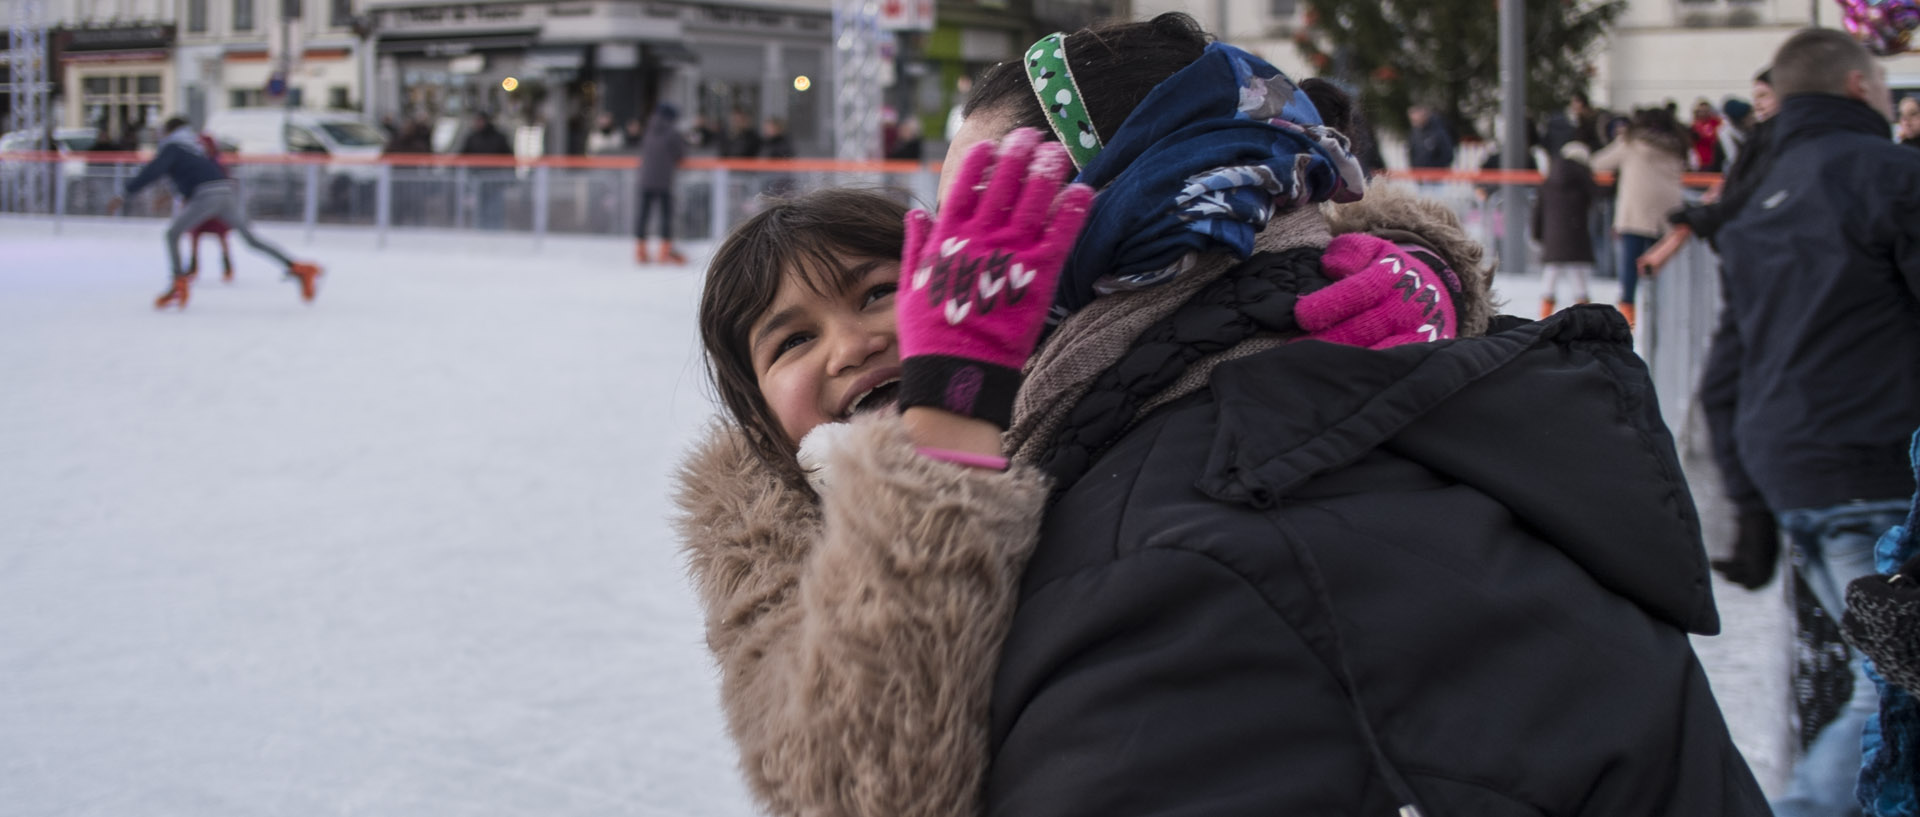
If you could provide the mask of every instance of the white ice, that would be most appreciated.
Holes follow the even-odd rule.
[[[376,251],[368,232],[267,228],[268,237],[327,266],[319,300],[308,307],[265,260],[237,246],[238,280],[229,286],[204,272],[186,312],[155,312],[150,303],[166,284],[159,222],[69,220],[55,236],[47,223],[0,219],[0,813],[9,817],[283,815],[661,815],[719,817],[752,814],[716,705],[716,679],[668,519],[671,467],[713,410],[698,358],[694,315],[703,246],[689,268],[635,267],[623,240],[501,238],[396,236],[396,247]],[[1521,280],[1508,291],[1514,313],[1531,313],[1538,295]]]

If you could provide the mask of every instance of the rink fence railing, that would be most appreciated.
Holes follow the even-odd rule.
[[[371,227],[377,246],[385,247],[391,232],[419,229],[525,234],[536,247],[548,236],[633,235],[639,209],[638,157],[552,157],[537,159],[421,154],[358,159],[306,156],[222,156],[240,186],[248,217],[260,223],[301,226],[310,242],[318,225]],[[673,233],[678,240],[711,241],[754,214],[769,196],[832,187],[884,189],[910,206],[927,206],[935,199],[940,169],[938,162],[689,158],[674,176]],[[1673,258],[1663,273],[1641,288],[1641,349],[1655,377],[1663,414],[1684,444],[1695,419],[1692,396],[1720,300],[1715,255],[1696,239]],[[104,216],[107,202],[152,154],[128,152],[50,153],[0,154],[0,214],[50,217],[56,234],[67,216]],[[1500,198],[1509,189],[1525,192],[1530,207],[1542,175],[1533,171],[1464,171],[1425,169],[1387,173],[1374,183],[1414,187],[1420,195],[1446,204],[1494,259],[1504,230]],[[178,205],[168,184],[154,184],[124,204],[123,217],[164,218]],[[40,173],[50,199],[38,213],[19,210],[14,193],[24,178]],[[1718,181],[1712,174],[1686,176],[1688,186],[1701,189]],[[1598,267],[1612,269],[1612,242],[1602,242]]]

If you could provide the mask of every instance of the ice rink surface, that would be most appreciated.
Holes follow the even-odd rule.
[[[687,268],[635,268],[627,241],[567,239],[400,236],[384,251],[363,231],[267,229],[265,235],[328,268],[317,303],[305,305],[266,260],[236,246],[237,282],[204,273],[184,314],[150,308],[166,281],[159,222],[68,220],[56,237],[47,223],[0,219],[0,813],[9,817],[287,815],[676,815],[718,817],[752,814],[716,704],[716,678],[668,520],[671,467],[713,411],[698,358],[694,314],[704,245]],[[1771,792],[1783,767],[1785,681],[1777,595],[1720,588],[1729,635],[1699,642],[1734,732]],[[1500,281],[1516,315],[1535,311],[1537,278]]]

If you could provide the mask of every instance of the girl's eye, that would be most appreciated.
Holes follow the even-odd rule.
[[[777,360],[785,353],[811,339],[811,335],[801,332],[796,332],[782,340],[775,348],[773,352],[773,358]]]
[[[863,308],[871,306],[877,302],[895,294],[898,288],[897,283],[890,282],[873,287],[868,291],[863,304]]]

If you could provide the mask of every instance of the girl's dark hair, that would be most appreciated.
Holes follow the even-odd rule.
[[[782,282],[791,274],[815,293],[832,294],[855,283],[843,279],[850,260],[898,260],[904,240],[904,205],[877,191],[828,189],[776,200],[728,234],[710,261],[699,309],[699,326],[709,377],[726,411],[745,435],[755,454],[789,483],[805,491],[807,482],[796,461],[797,447],[787,436],[762,395],[752,361],[749,332],[773,302]]]
[[[1127,117],[1159,84],[1201,57],[1211,38],[1188,14],[1170,11],[1145,22],[1113,22],[1075,31],[1066,37],[1067,58],[1095,130],[1103,140],[1111,140]],[[990,68],[976,86],[962,112],[969,117],[979,110],[1009,113],[1013,127],[1037,128],[1048,139],[1055,138],[1030,84],[1022,60],[1012,60]],[[1328,125],[1355,140],[1359,113],[1351,96],[1329,82],[1312,77],[1300,83]],[[1364,146],[1354,144],[1356,154]]]

